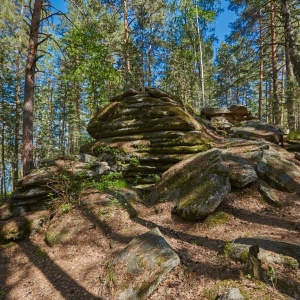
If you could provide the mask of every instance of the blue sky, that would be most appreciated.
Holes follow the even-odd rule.
[[[235,21],[236,17],[237,17],[235,13],[231,11],[228,10],[228,6],[229,4],[227,0],[221,0],[221,5],[224,10],[220,15],[216,21],[215,27],[216,33],[216,35],[219,39],[219,43],[224,39],[227,34],[228,36],[230,32],[229,23]]]

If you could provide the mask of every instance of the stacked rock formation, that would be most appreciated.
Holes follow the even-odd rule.
[[[256,117],[252,115],[251,111],[246,107],[241,105],[231,105],[233,106],[222,108],[212,108],[208,107],[203,109],[201,113],[203,115],[209,120],[212,121],[216,120],[216,118],[222,117],[226,119],[229,123],[234,124],[243,121],[256,119]]]
[[[90,122],[87,129],[89,133],[96,141],[81,147],[81,152],[93,155],[98,157],[100,161],[107,161],[114,171],[122,171],[127,181],[135,185],[142,184],[153,184],[160,176],[163,172],[176,163],[186,158],[190,155],[210,149],[209,142],[201,131],[202,127],[195,119],[186,112],[180,102],[176,101],[171,95],[159,89],[153,88],[149,88],[144,92],[139,92],[131,89],[120,95],[111,99],[109,104],[98,112],[97,114]]]

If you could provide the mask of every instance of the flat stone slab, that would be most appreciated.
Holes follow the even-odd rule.
[[[170,271],[180,263],[179,257],[166,241],[158,228],[156,228],[138,237],[134,238],[122,252],[113,260],[112,264],[108,267],[108,271],[115,276],[113,291],[111,291],[110,299],[127,300],[134,300],[147,299],[150,294],[154,291]]]

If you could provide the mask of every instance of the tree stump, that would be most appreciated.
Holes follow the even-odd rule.
[[[259,247],[258,245],[254,245],[249,248],[249,252],[247,264],[247,271],[246,271],[251,277],[252,278],[260,280],[262,280],[262,270],[261,261],[262,260],[258,259]]]

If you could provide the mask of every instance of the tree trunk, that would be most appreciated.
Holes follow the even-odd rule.
[[[19,177],[19,140],[20,120],[20,114],[21,102],[20,98],[21,94],[21,49],[18,49],[17,71],[17,85],[16,96],[15,117],[15,127],[14,148],[14,152],[13,173],[13,190],[15,190]]]
[[[76,106],[76,151],[79,151],[81,140],[81,123],[80,116],[81,118],[80,100],[80,89],[79,84],[77,88]]]
[[[260,60],[259,79],[259,93],[258,106],[259,104],[258,111],[258,117],[261,122],[262,119],[262,106],[263,88],[263,82],[264,78],[263,73],[264,66],[263,57],[263,42],[262,23],[262,19],[260,15],[259,25],[260,29],[260,36],[259,40],[260,46]]]
[[[127,1],[125,0],[123,0],[124,12],[124,47],[125,65],[125,88],[127,88],[129,81],[130,74],[131,68],[129,53],[129,29],[128,12]]]
[[[290,54],[297,52],[295,44],[294,34],[292,29],[290,11],[288,1],[282,0],[282,12],[284,28],[285,36],[285,49],[286,71],[286,78],[287,76],[286,85],[286,93],[287,115],[288,125],[289,129],[295,131],[296,129],[295,102],[296,96],[297,85],[294,71],[294,67],[292,61]],[[300,68],[300,66],[297,67]]]
[[[282,6],[282,13],[284,25],[286,41],[287,46],[289,53],[290,59],[293,65],[296,79],[297,79],[299,85],[300,87],[300,54],[298,46],[297,48],[296,35],[291,20],[291,14],[288,0],[281,0]]]
[[[271,36],[272,50],[271,48],[272,56],[272,85],[273,90],[272,105],[273,123],[277,124],[278,126],[280,123],[280,107],[278,93],[278,81],[277,60],[277,47],[275,23],[275,1],[273,0],[271,2],[271,19],[270,17],[271,22],[270,26],[271,32]]]
[[[199,58],[200,76],[201,83],[202,97],[202,107],[204,107],[206,106],[205,93],[204,72],[203,59],[202,47],[200,31],[199,21],[198,10],[196,6],[196,23],[197,33],[199,52]]]
[[[2,97],[1,106],[2,110],[1,119],[2,126],[1,131],[1,189],[2,199],[5,200],[6,200],[6,173],[5,154],[5,102],[4,97],[5,99],[4,92],[4,84],[2,81],[1,88],[1,99]],[[2,62],[2,67],[3,65],[3,60]]]
[[[152,78],[152,71],[153,53],[153,39],[154,25],[151,26],[151,31],[149,39],[148,56],[148,75],[147,73],[148,81],[148,86],[151,86]]]
[[[29,45],[27,57],[25,76],[24,98],[23,117],[23,141],[22,156],[23,176],[27,175],[34,167],[34,159],[33,154],[34,150],[33,145],[33,124],[34,102],[34,80],[36,65],[38,58],[37,56],[38,40],[40,23],[43,0],[35,0],[30,28],[29,39]]]

